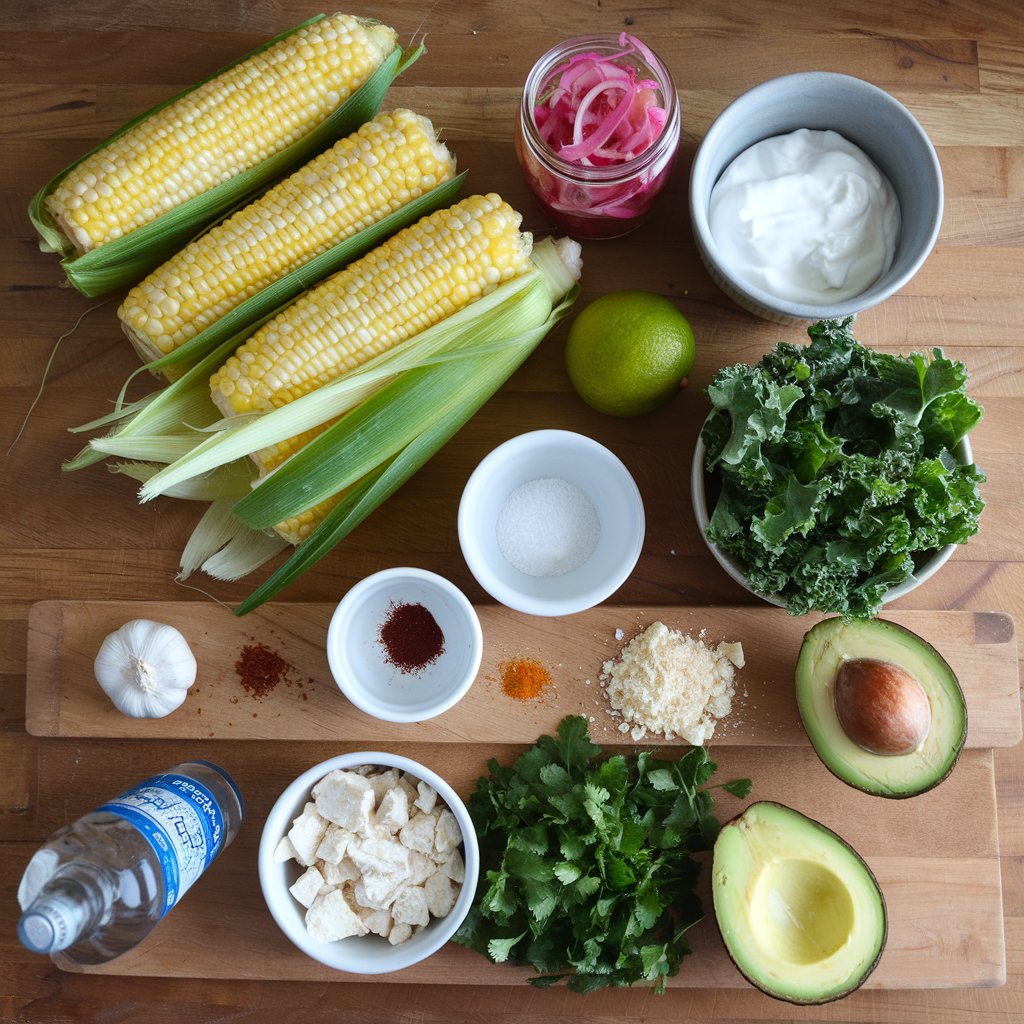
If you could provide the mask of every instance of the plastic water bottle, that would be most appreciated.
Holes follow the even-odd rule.
[[[206,761],[187,761],[145,781],[56,832],[32,857],[20,882],[18,897],[23,913],[18,925],[19,940],[31,951],[50,955],[57,964],[96,964],[106,962],[135,947],[178,901],[220,852],[235,838],[244,816],[244,804],[238,788],[226,771]]]

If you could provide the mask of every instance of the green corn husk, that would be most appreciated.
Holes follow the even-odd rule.
[[[288,546],[287,542],[275,534],[253,530],[237,518],[232,511],[232,499],[217,499],[210,504],[190,538],[181,556],[178,581],[186,579],[199,568],[214,578],[225,580],[237,579],[249,573]]]
[[[504,324],[514,297],[532,285],[532,275],[526,275],[502,285],[446,319],[367,361],[362,366],[282,407],[245,419],[234,417],[224,421],[224,428],[204,439],[195,434],[196,447],[147,481],[139,493],[143,502],[169,492],[169,488],[254,452],[303,433],[347,412],[405,371],[458,358],[458,346],[473,338],[473,327],[484,315],[500,309],[502,318],[495,327],[511,334],[516,328]],[[477,342],[474,347],[478,351],[500,350],[503,342],[485,346]],[[106,439],[100,439],[96,443],[108,452],[111,446]],[[131,450],[113,452],[131,457]]]
[[[239,461],[188,480],[167,490],[167,496],[187,500],[213,502],[222,499],[232,499],[232,503],[247,494],[251,488],[255,475],[255,468],[250,464]],[[142,483],[147,482],[161,470],[162,466],[158,463],[138,462],[118,462],[108,465],[110,472],[128,477]]]
[[[61,263],[72,286],[90,298],[136,283],[208,227],[258,195],[294,167],[306,162],[338,138],[350,133],[374,116],[393,80],[420,57],[425,48],[421,45],[407,51],[397,46],[365,83],[316,128],[262,163],[194,197],[130,233],[77,257],[44,207],[44,199],[72,168],[121,134],[214,77],[292,34],[298,29],[323,19],[323,13],[272,39],[193,86],[126,123],[118,131],[71,164],[40,189],[31,201],[27,212],[40,237],[41,249],[62,253]]]

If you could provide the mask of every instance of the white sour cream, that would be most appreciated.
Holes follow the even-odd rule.
[[[862,150],[834,131],[801,130],[760,141],[740,154],[727,168],[712,191],[709,208],[709,229],[722,259],[737,276],[779,299],[813,305],[851,299],[869,288],[891,266],[900,229],[899,205],[892,186]]]

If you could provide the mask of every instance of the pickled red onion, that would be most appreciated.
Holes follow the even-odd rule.
[[[649,62],[654,60],[650,50],[636,37],[623,33],[618,37],[622,51],[606,56],[593,53],[576,54],[558,69],[550,91],[534,109],[534,119],[542,138],[562,160],[587,166],[605,166],[625,162],[641,154],[657,139],[667,119],[667,112],[657,101],[658,82],[640,78],[633,65],[616,62],[635,55]]]

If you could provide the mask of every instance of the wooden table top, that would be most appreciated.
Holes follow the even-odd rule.
[[[523,81],[537,55],[567,36],[627,28],[654,46],[676,76],[684,119],[681,154],[656,219],[619,242],[585,244],[582,303],[620,286],[650,289],[671,297],[695,327],[698,352],[689,390],[652,417],[618,421],[592,412],[574,395],[561,363],[564,324],[426,468],[285,596],[292,601],[332,601],[366,574],[390,565],[409,563],[446,574],[476,602],[487,600],[459,555],[455,518],[458,495],[473,465],[497,443],[525,430],[553,426],[587,433],[616,451],[636,477],[647,507],[648,531],[640,562],[612,601],[629,605],[754,604],[707,555],[690,514],[686,467],[707,403],[700,390],[720,365],[753,360],[778,339],[799,340],[799,332],[757,320],[725,299],[700,265],[689,226],[686,192],[692,156],[712,120],[738,94],[767,78],[800,70],[832,70],[862,77],[892,93],[916,115],[936,145],[944,174],[947,204],[939,242],[924,267],[900,294],[858,318],[857,335],[870,344],[903,352],[940,345],[971,369],[971,391],[987,412],[972,438],[976,459],[989,476],[981,533],[934,578],[899,603],[901,609],[996,610],[1024,623],[1022,512],[1024,356],[1024,13],[1018,0],[914,0],[888,5],[856,0],[820,5],[797,0],[625,4],[621,2],[368,0],[352,11],[394,24],[403,41],[426,36],[428,54],[396,85],[385,104],[411,106],[432,117],[469,173],[472,191],[498,191],[524,213],[524,227],[542,234],[550,228],[528,194],[512,153],[513,118]],[[21,950],[14,936],[17,879],[31,852],[52,830],[110,796],[76,787],[77,765],[88,780],[106,763],[111,792],[193,752],[184,741],[34,738],[25,729],[24,684],[27,608],[42,599],[206,600],[173,582],[177,558],[196,513],[184,503],[135,504],[129,483],[98,468],[66,476],[58,468],[79,446],[65,428],[93,417],[137,361],[116,326],[114,301],[87,300],[65,286],[55,258],[38,252],[24,209],[38,186],[133,115],[317,11],[297,2],[101,0],[75,5],[40,0],[30,5],[8,3],[0,16],[4,149],[0,287],[3,296],[0,374],[0,582],[0,855],[6,868],[0,905],[0,1018],[28,1021],[102,1020],[197,1021],[281,1019],[424,1022],[485,1019],[493,1024],[522,1024],[583,1015],[596,1024],[626,1019],[688,1021],[1016,1022],[1024,1018],[1024,746],[995,751],[1008,983],[990,990],[861,991],[832,1006],[800,1010],[748,990],[609,991],[582,998],[558,989],[302,983],[106,977],[67,974]],[[54,358],[47,385],[24,426],[54,341],[77,325]],[[56,750],[67,778],[42,785],[41,762]],[[230,741],[203,742],[200,755],[216,761],[238,756]],[[219,599],[237,602],[251,587],[202,582]]]

